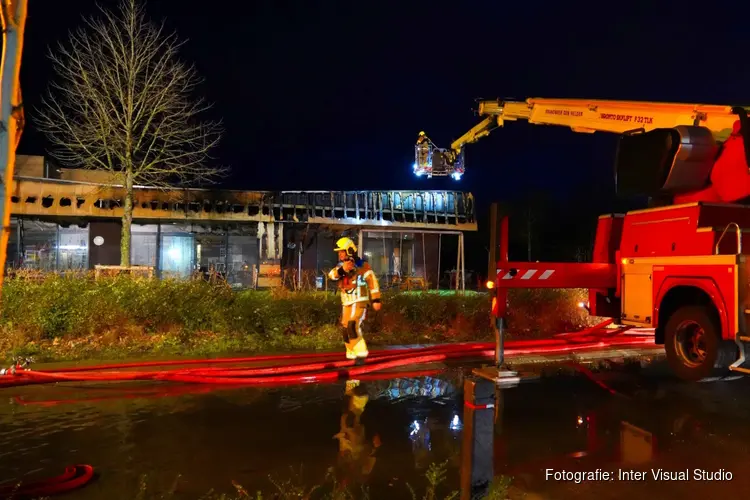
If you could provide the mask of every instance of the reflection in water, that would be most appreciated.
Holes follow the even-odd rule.
[[[380,437],[377,433],[368,440],[365,426],[362,422],[362,416],[369,401],[367,389],[356,380],[348,380],[345,387],[344,408],[340,420],[340,431],[332,437],[339,441],[339,453],[337,465],[338,472],[337,476],[341,478],[344,485],[348,483],[364,483],[373,470],[377,459],[376,454],[381,445]]]
[[[385,398],[391,400],[399,400],[408,397],[425,397],[433,399],[452,397],[456,395],[455,386],[446,380],[432,377],[423,377],[419,379],[394,379],[388,382],[388,387],[378,392],[377,398]]]
[[[718,385],[712,390],[699,386],[688,393],[684,386],[662,381],[653,396],[641,392],[638,396],[595,394],[591,397],[575,390],[568,391],[567,397],[553,398],[553,383],[499,390],[492,399],[486,397],[487,392],[465,387],[464,439],[462,449],[464,460],[461,470],[462,499],[474,498],[478,491],[487,491],[487,478],[513,478],[512,499],[516,493],[563,499],[584,498],[616,499],[643,496],[657,498],[678,498],[694,496],[743,493],[750,484],[750,479],[738,474],[750,451],[740,435],[746,435],[741,416],[728,409],[737,401],[734,395],[712,418],[717,423],[710,426],[699,418],[706,407],[701,398],[719,398],[718,394],[732,395],[741,392],[746,387]],[[685,471],[686,481],[659,480],[655,475],[660,470],[672,474]],[[476,391],[485,394],[485,404],[477,403]],[[530,402],[535,394],[551,400]],[[494,421],[489,425],[491,407],[495,408]]]
[[[584,415],[576,414],[573,434],[580,437],[572,442],[581,444],[578,449],[574,448],[557,455],[553,454],[530,460],[517,460],[521,457],[496,456],[497,450],[505,450],[516,435],[503,432],[503,413],[505,406],[505,395],[509,389],[493,388],[495,394],[491,394],[491,383],[484,380],[466,379],[464,389],[464,418],[467,423],[464,433],[462,450],[463,460],[461,472],[462,498],[481,498],[489,492],[491,479],[518,475],[533,478],[548,477],[544,472],[551,471],[552,477],[560,471],[573,477],[579,477],[589,471],[596,471],[608,466],[629,467],[645,466],[653,461],[656,455],[656,441],[652,433],[640,427],[609,414],[606,408]],[[532,481],[526,487],[539,486]]]
[[[366,481],[372,498],[409,498],[405,483],[412,485],[421,499],[428,465],[450,460],[445,482],[437,498],[459,488],[461,458],[473,456],[476,462],[484,455],[487,477],[511,476],[514,487],[550,498],[666,498],[731,495],[739,498],[750,486],[750,479],[741,473],[748,458],[750,399],[743,397],[750,389],[750,380],[719,384],[686,385],[622,374],[617,388],[630,398],[617,397],[584,379],[554,378],[509,389],[486,410],[464,406],[461,379],[448,374],[440,378],[384,381],[262,389],[240,389],[148,399],[149,393],[169,387],[132,384],[94,389],[90,386],[30,386],[0,393],[0,481],[52,477],[68,464],[87,463],[95,467],[100,479],[71,497],[83,500],[132,500],[139,476],[147,472],[156,497],[170,489],[177,474],[181,474],[179,498],[199,498],[209,490],[230,491],[233,480],[252,490],[274,491],[268,476],[283,480],[304,463],[306,487],[321,484],[330,466],[335,465],[338,479],[346,478],[356,499],[360,489],[351,483]],[[713,471],[722,467],[735,475],[730,482],[629,481],[612,486],[602,482],[570,483],[545,480],[544,469],[575,471],[660,468],[671,471],[697,467]],[[7,403],[16,395],[25,400],[67,400],[65,405],[40,406]],[[130,399],[77,402],[73,400],[117,392],[138,396]],[[491,425],[480,430],[473,416],[485,411]],[[459,436],[470,438],[470,444],[461,443]]]

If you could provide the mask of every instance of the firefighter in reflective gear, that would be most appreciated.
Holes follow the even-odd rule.
[[[346,382],[345,395],[345,404],[340,421],[340,431],[332,437],[339,441],[339,459],[338,464],[344,477],[341,484],[363,482],[372,471],[377,459],[376,454],[381,444],[380,437],[377,433],[368,441],[361,418],[369,399],[367,391],[357,380],[350,380]]]
[[[418,170],[429,171],[431,167],[430,142],[424,131],[420,132],[415,146],[416,154],[415,162]]]
[[[342,304],[341,326],[343,330],[343,339],[346,349],[346,358],[356,360],[358,365],[363,363],[368,354],[367,346],[362,334],[362,326],[370,303],[376,312],[381,308],[379,284],[377,279],[369,264],[358,257],[356,244],[350,238],[342,238],[337,241],[334,251],[338,252],[339,264],[329,272],[328,278],[338,282]]]

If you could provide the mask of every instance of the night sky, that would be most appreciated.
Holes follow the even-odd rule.
[[[223,119],[227,133],[217,153],[221,163],[232,167],[231,187],[262,190],[373,189],[462,189],[476,194],[481,224],[488,201],[524,198],[530,193],[593,212],[584,216],[593,221],[598,210],[608,210],[614,191],[612,171],[616,140],[614,135],[588,136],[563,129],[512,123],[466,149],[467,172],[462,180],[415,178],[411,172],[413,145],[421,129],[443,148],[478,121],[472,112],[475,98],[569,97],[734,104],[748,104],[748,12],[736,7],[744,2],[517,2],[489,1],[439,2],[417,1],[345,2],[336,0],[217,2],[182,0],[151,0],[146,7],[153,21],[164,21],[188,42],[181,57],[194,63],[206,81],[202,93],[214,103],[213,118]],[[82,15],[96,13],[95,1],[57,2],[30,0],[21,79],[29,122],[18,153],[44,154],[45,140],[33,130],[33,113],[51,74],[45,54],[48,46],[66,38],[67,32],[80,24]],[[117,0],[100,0],[99,5],[116,7]]]

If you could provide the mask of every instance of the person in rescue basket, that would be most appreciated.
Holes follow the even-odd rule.
[[[378,281],[368,263],[358,257],[356,244],[349,238],[341,238],[336,243],[334,251],[338,252],[339,264],[329,272],[328,278],[338,283],[342,305],[342,314],[340,322],[345,346],[347,359],[355,360],[355,366],[363,365],[369,353],[362,332],[362,325],[365,319],[368,307],[371,303],[374,310],[379,311],[381,307],[380,293]]]

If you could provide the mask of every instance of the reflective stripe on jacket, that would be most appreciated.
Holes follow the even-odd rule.
[[[341,264],[331,270],[328,274],[330,280],[337,281],[341,296],[342,305],[346,305],[380,299],[380,293],[378,281],[374,273],[366,261],[361,266],[357,267],[346,275],[342,277],[338,270],[342,268]]]

